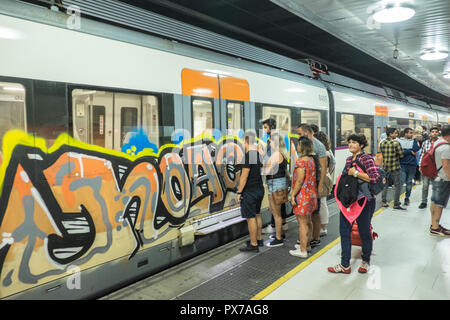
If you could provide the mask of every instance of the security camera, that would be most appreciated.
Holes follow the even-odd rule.
[[[393,58],[396,59],[398,58],[399,54],[399,53],[398,49],[394,49],[393,54]]]

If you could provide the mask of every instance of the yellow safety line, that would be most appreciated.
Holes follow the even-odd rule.
[[[339,237],[333,241],[309,258],[290,271],[263,290],[249,300],[261,300],[263,299],[283,284],[305,268],[322,255],[328,251],[341,241]],[[373,218],[379,214],[387,208],[382,207],[374,213]],[[399,197],[404,197],[405,193],[404,193]],[[393,200],[388,204],[393,204],[394,200]],[[413,189],[417,186],[414,184]]]

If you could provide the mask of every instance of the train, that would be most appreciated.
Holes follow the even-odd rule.
[[[274,118],[282,135],[286,138],[291,160],[295,158],[296,127],[302,123],[315,124],[330,136],[337,163],[336,172],[341,171],[348,153],[346,138],[353,132],[364,133],[370,142],[365,151],[376,156],[379,142],[386,126],[411,127],[450,124],[450,114],[438,106],[428,106],[418,101],[407,102],[320,80],[197,47],[130,30],[125,31],[134,43],[114,39],[114,32],[119,28],[100,22],[83,20],[103,30],[103,35],[66,28],[64,13],[54,13],[55,18],[49,18],[47,8],[33,7],[26,18],[0,11],[0,109],[0,142],[2,147],[0,161],[0,299],[86,299],[95,298],[198,255],[246,234],[246,225],[240,215],[235,192],[241,175],[236,165],[243,157],[242,133],[247,129],[261,130],[261,119]],[[268,201],[263,201],[264,223],[269,222]],[[38,22],[37,16],[47,18],[51,23]]]

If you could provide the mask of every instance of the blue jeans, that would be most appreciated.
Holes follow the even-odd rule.
[[[406,184],[406,193],[405,198],[409,198],[411,194],[412,186],[412,181],[415,176],[416,170],[416,166],[414,165],[402,165],[401,168],[401,178],[402,184]]]
[[[370,258],[373,246],[373,242],[371,233],[370,228],[372,217],[374,213],[376,201],[374,197],[372,200],[368,200],[364,208],[359,216],[356,220],[358,228],[362,243],[362,260],[366,262],[370,263]],[[350,265],[351,251],[352,246],[351,239],[352,226],[349,222],[341,212],[340,215],[340,226],[341,248],[341,265],[346,268]]]

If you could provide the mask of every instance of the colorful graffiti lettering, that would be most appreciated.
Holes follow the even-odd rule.
[[[64,276],[68,265],[75,262],[82,270],[123,257],[130,259],[140,250],[176,238],[178,234],[177,229],[189,222],[189,218],[212,214],[236,205],[234,194],[239,182],[240,171],[236,165],[244,159],[244,149],[239,137],[223,136],[218,140],[204,136],[177,144],[162,146],[156,154],[153,146],[130,152],[118,152],[80,142],[65,134],[60,135],[48,150],[44,139],[34,137],[20,131],[10,131],[4,136],[0,170],[0,234],[2,238],[0,245],[0,298],[19,292]],[[294,151],[296,145],[291,137],[289,148]]]

